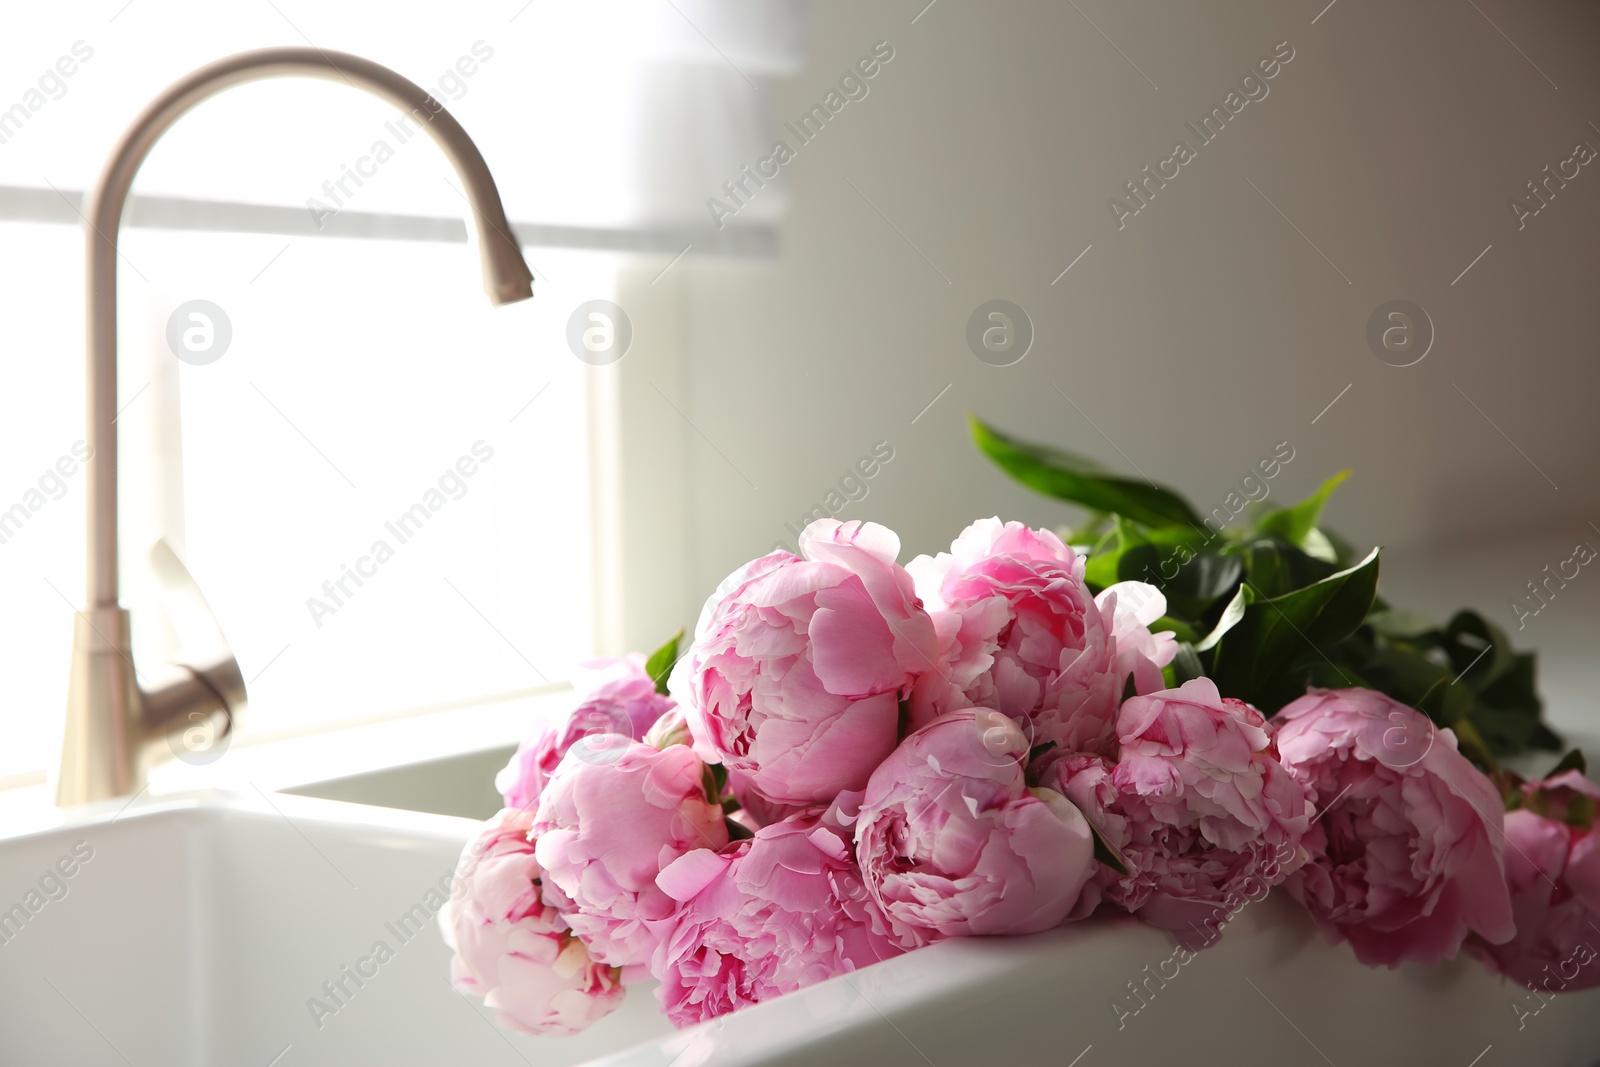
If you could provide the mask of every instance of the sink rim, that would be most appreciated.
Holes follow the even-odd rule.
[[[416,834],[437,840],[454,840],[464,845],[481,827],[481,822],[461,817],[291,794],[275,794],[257,789],[254,793],[228,789],[208,788],[147,797],[119,798],[66,808],[50,808],[29,819],[19,819],[0,829],[0,847],[87,827],[108,827],[116,823],[170,818],[185,813],[197,814],[202,818],[264,818],[290,822],[303,821],[373,830]]]

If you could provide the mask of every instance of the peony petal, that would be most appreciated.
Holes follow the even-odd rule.
[[[692,899],[728,868],[728,861],[709,849],[697,849],[684,854],[661,870],[656,879],[658,887],[675,901],[683,902]]]

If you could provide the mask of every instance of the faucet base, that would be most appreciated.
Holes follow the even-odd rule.
[[[76,615],[62,756],[56,787],[56,804],[66,806],[132,794],[144,788],[144,773],[140,764],[138,739],[132,735],[137,729],[141,700],[132,658],[130,613],[119,607],[93,607]]]

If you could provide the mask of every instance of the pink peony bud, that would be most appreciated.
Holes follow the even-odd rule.
[[[1408,959],[1432,964],[1454,956],[1470,930],[1492,945],[1508,941],[1516,933],[1502,856],[1504,829],[1503,801],[1493,784],[1457,751],[1454,733],[1435,726],[1419,712],[1370,689],[1314,690],[1281,710],[1271,723],[1282,762],[1296,779],[1309,788],[1319,813],[1305,838],[1311,861],[1288,879],[1286,886],[1305,905],[1330,941],[1349,940],[1360,961],[1394,967]]]
[[[682,1028],[902,953],[905,948],[891,935],[889,923],[867,892],[850,848],[848,833],[833,815],[814,809],[767,826],[718,854],[707,850],[688,853],[664,869],[658,880],[665,892],[684,903],[652,958],[651,971],[661,983],[657,993],[670,1019]]]
[[[1120,854],[1130,871],[1125,876],[1102,866],[1075,915],[1091,911],[1100,894],[1152,924],[1174,933],[1187,948],[1200,948],[1214,940],[1220,924],[1248,901],[1261,899],[1307,858],[1301,841],[1314,810],[1305,792],[1275,757],[1262,715],[1242,701],[1222,698],[1210,678],[1196,678],[1177,688],[1127,699],[1116,716],[1120,754],[1115,764],[1092,756],[1067,756],[1050,764],[1042,780],[1075,802]]]
[[[857,852],[869,892],[894,924],[897,934],[920,944],[947,936],[1030,933],[1054,927],[1066,918],[1094,869],[1092,834],[1081,813],[1057,791],[1027,788],[1023,767],[1028,755],[1028,740],[1011,720],[997,711],[967,709],[948,713],[908,736],[870,777],[856,825]]]
[[[541,870],[528,837],[532,815],[509,808],[500,812],[463,853],[450,900],[439,914],[442,935],[455,952],[451,966],[452,981],[460,990],[482,997],[504,1025],[524,1033],[561,1036],[576,1034],[616,1008],[625,994],[618,970],[592,961],[583,944],[570,932],[558,911],[541,902]]]
[[[914,596],[910,576],[895,563],[899,538],[881,525],[817,520],[800,537],[801,558],[779,551],[747,564],[724,582],[723,593],[707,602],[690,655],[688,717],[697,752],[708,762],[719,762],[763,798],[781,805],[827,804],[840,790],[862,788],[874,768],[893,750],[899,736],[900,701],[920,673],[935,669],[938,653],[933,624]]]
[[[675,703],[670,697],[657,693],[655,683],[644,670],[645,657],[637,652],[622,659],[602,659],[585,663],[574,682],[581,702],[565,716],[555,721],[541,721],[520,745],[508,765],[498,773],[494,781],[506,806],[532,812],[546,783],[569,749],[581,738],[602,735],[619,735],[638,741]]]
[[[1513,940],[1495,946],[1476,936],[1469,937],[1464,947],[1492,970],[1533,989],[1538,995],[1600,987],[1600,967],[1596,950],[1600,943],[1600,840],[1593,831],[1594,804],[1600,800],[1600,787],[1573,769],[1542,781],[1523,785],[1522,807],[1505,814],[1506,875],[1517,932]]]
[[[920,679],[913,710],[915,725],[922,725],[947,709],[976,706],[998,710],[1017,721],[1033,746],[1054,741],[1063,752],[1105,751],[1111,742],[1113,718],[1130,675],[1143,690],[1161,688],[1160,668],[1172,660],[1177,648],[1169,631],[1155,636],[1146,627],[1165,612],[1165,599],[1156,588],[1137,582],[1120,583],[1094,598],[1084,580],[1085,560],[1053,533],[990,517],[971,524],[951,546],[951,553],[918,557],[907,564],[919,595],[934,618],[947,668]]]
[[[662,749],[614,735],[580,740],[555,771],[542,796],[532,827],[536,840],[535,853],[546,877],[545,899],[559,907],[570,927],[582,938],[595,958],[619,968],[646,964],[655,946],[656,924],[670,917],[676,905],[655,883],[662,868],[686,852],[701,848],[720,849],[729,841],[721,806],[707,796],[708,770],[687,746],[675,745]]]

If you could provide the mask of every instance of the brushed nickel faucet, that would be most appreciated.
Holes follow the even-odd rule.
[[[234,656],[226,650],[198,664],[180,664],[165,680],[142,682],[133,665],[130,617],[119,601],[117,438],[117,237],[131,185],[150,148],[175,121],[201,101],[237,84],[270,77],[297,76],[341,80],[414,114],[450,160],[463,183],[476,228],[487,294],[496,306],[532,297],[532,275],[511,232],[496,185],[478,149],[455,119],[428,92],[392,70],[357,56],[314,48],[284,47],[238,53],[198,69],[170,86],[142,112],[118,142],[84,206],[86,247],[87,441],[91,451],[87,520],[87,605],[76,617],[62,758],[56,782],[56,803],[65,806],[140,792],[160,741],[205,719],[221,719],[220,731],[229,731],[246,698],[244,679]]]

